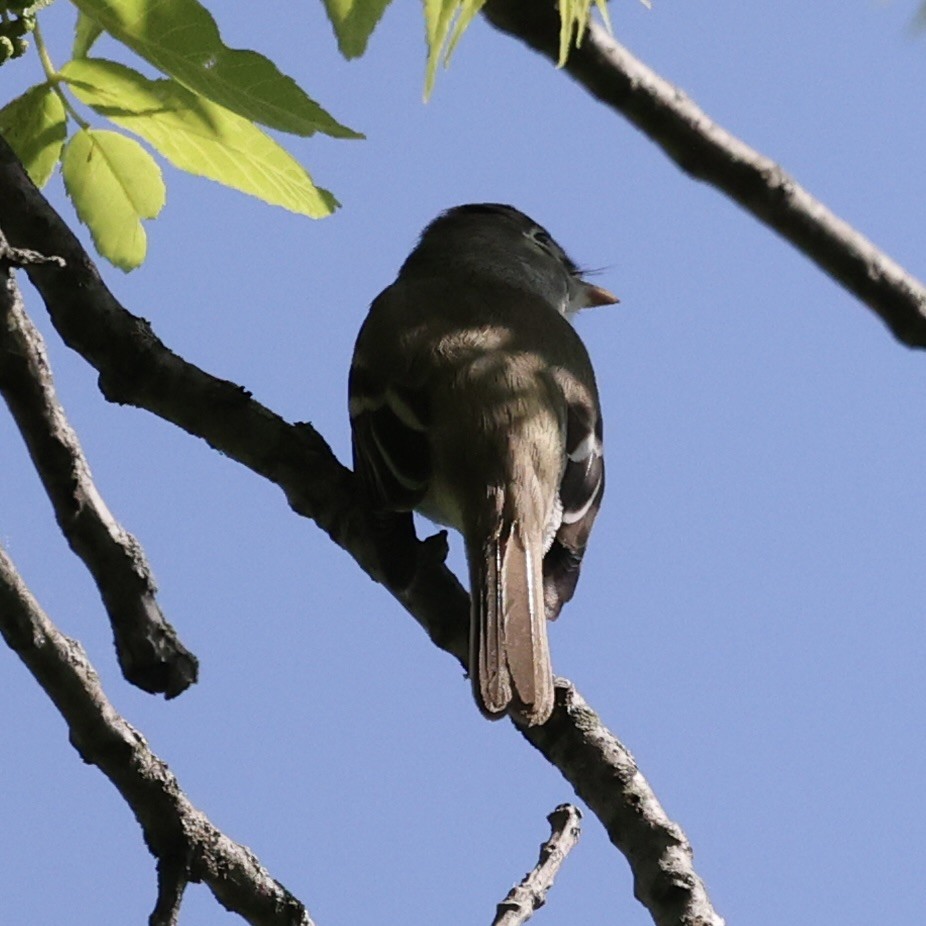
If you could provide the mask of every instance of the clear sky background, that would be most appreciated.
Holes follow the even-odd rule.
[[[555,669],[572,680],[634,754],[670,815],[684,827],[716,907],[733,924],[920,922],[925,904],[926,541],[926,357],[898,346],[875,317],[793,249],[715,191],[684,176],[647,139],[534,54],[476,21],[426,107],[420,103],[425,53],[418,4],[394,3],[360,62],[341,61],[319,3],[213,4],[228,45],[261,50],[367,141],[297,140],[286,143],[344,206],[333,218],[314,223],[165,167],[169,204],[149,229],[150,259],[132,275],[101,266],[112,291],[188,361],[240,384],[288,420],[311,420],[345,462],[349,460],[346,378],[354,338],[371,299],[390,282],[423,226],[442,208],[468,201],[509,201],[540,221],[623,302],[583,314],[577,322],[598,371],[606,424],[608,488],[576,597],[551,631]],[[482,720],[456,663],[311,523],[292,514],[278,489],[147,412],[106,404],[93,371],[51,332],[36,294],[27,289],[28,307],[46,334],[61,396],[110,508],[144,544],[160,584],[160,603],[201,663],[201,683],[170,704],[129,687],[118,674],[105,617],[91,580],[65,544],[8,416],[0,415],[0,538],[52,619],[86,646],[112,700],[177,775],[190,799],[306,903],[319,926],[366,923],[487,924],[504,892],[534,863],[550,809],[573,796],[567,783],[507,724]],[[910,31],[915,3],[656,1],[653,10],[625,0],[611,6],[618,39],[697,100],[713,118],[773,159],[915,274],[926,275],[926,38]],[[131,813],[108,781],[70,748],[63,721],[14,655],[0,652],[0,919],[6,924],[143,924],[155,902],[155,870]],[[537,924],[650,923],[634,897],[628,867],[591,814]],[[232,922],[203,886],[189,888],[181,921],[187,926]],[[69,54],[70,7],[59,3],[41,18],[57,62]],[[3,69],[4,99],[40,78],[35,58]],[[76,226],[56,175],[47,189],[53,204]]]

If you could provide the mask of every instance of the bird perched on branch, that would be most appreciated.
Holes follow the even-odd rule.
[[[394,282],[375,299],[359,334],[350,373],[349,392],[355,470],[374,508],[386,511],[416,511],[462,532],[465,544],[472,598],[469,669],[476,701],[485,715],[493,719],[509,712],[528,725],[544,724],[553,709],[553,679],[546,626],[574,594],[582,558],[604,489],[601,416],[595,377],[586,349],[568,319],[581,308],[618,302],[610,292],[585,280],[576,265],[542,227],[510,205],[472,204],[449,209],[428,225]]]

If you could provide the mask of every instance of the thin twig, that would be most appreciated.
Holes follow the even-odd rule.
[[[565,70],[597,99],[625,117],[658,145],[684,172],[717,188],[790,242],[872,310],[882,319],[897,339],[910,347],[926,348],[926,287],[874,244],[809,193],[775,163],[717,124],[678,88],[646,66],[593,21],[580,47],[571,51]],[[523,0],[490,0],[483,13],[496,28],[519,39],[554,62],[558,57],[559,22],[555,4]]]
[[[150,749],[143,736],[123,719],[106,697],[95,672],[80,644],[63,636],[38,605],[4,550],[0,547],[0,633],[41,685],[67,723],[71,741],[85,762],[98,766],[124,797],[141,826],[148,849],[172,874],[172,886],[159,885],[159,903],[179,903],[180,881],[176,874],[179,867],[192,882],[205,882],[221,905],[257,926],[313,926],[305,906],[269,875],[249,849],[232,841],[192,805],[168,767]]]
[[[528,920],[536,910],[543,906],[554,879],[566,857],[576,844],[580,834],[581,811],[572,804],[561,804],[546,817],[551,827],[551,834],[548,840],[541,845],[538,863],[533,870],[526,874],[520,883],[514,886],[502,902],[498,904],[493,926],[520,926]]]
[[[64,266],[62,262],[9,248],[0,231],[0,391],[21,433],[66,540],[93,576],[109,614],[120,664],[126,678],[145,690],[175,696],[196,680],[197,660],[180,642],[176,633],[157,605],[155,582],[140,543],[114,519],[92,479],[86,457],[57,397],[43,339],[26,314],[9,264]]]

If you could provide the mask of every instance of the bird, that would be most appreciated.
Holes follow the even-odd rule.
[[[447,209],[427,225],[394,281],[373,302],[356,339],[348,386],[354,469],[370,508],[384,512],[416,512],[462,533],[471,593],[469,673],[477,706],[490,720],[509,715],[528,727],[546,723],[554,707],[554,683],[546,625],[574,595],[585,548],[604,492],[603,430],[598,391],[590,358],[570,319],[579,309],[619,302],[611,292],[590,282],[545,228],[511,205],[475,202]]]

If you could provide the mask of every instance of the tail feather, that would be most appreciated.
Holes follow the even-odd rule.
[[[543,587],[542,552],[537,542],[526,536],[519,524],[505,525],[478,549],[469,551],[473,605],[471,624],[471,673],[475,698],[488,717],[498,717],[510,710],[529,725],[543,724],[549,717],[553,706],[553,681],[547,634]]]
[[[471,676],[477,701],[486,716],[496,717],[504,714],[511,699],[511,686],[504,659],[503,621],[500,616],[503,612],[501,549],[497,542],[488,544],[471,558],[472,582],[471,651]]]

